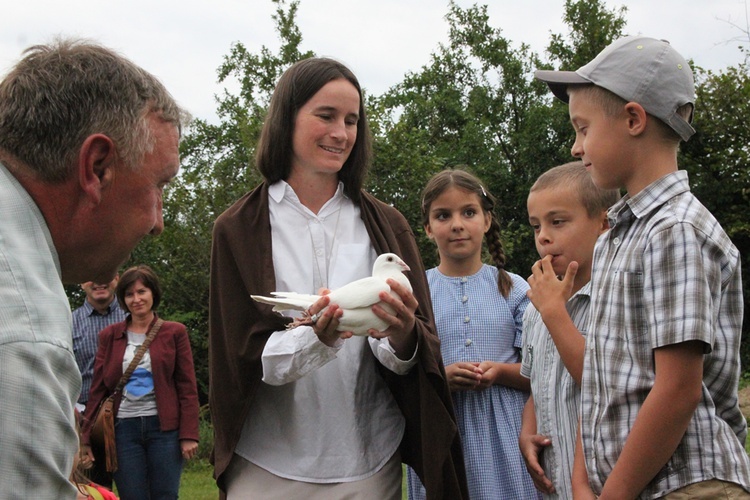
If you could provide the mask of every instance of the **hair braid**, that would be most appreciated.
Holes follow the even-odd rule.
[[[507,298],[512,287],[512,281],[510,276],[505,269],[506,261],[506,257],[500,235],[500,227],[495,217],[492,217],[489,230],[485,233],[485,239],[490,255],[499,271],[498,278],[498,289],[501,295]]]

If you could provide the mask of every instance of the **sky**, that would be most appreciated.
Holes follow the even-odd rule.
[[[49,42],[56,35],[83,37],[94,40],[116,50],[158,77],[182,106],[195,117],[216,123],[216,96],[233,86],[218,83],[217,70],[234,43],[241,42],[252,53],[259,53],[263,45],[275,52],[280,43],[271,18],[277,7],[271,0],[107,0],[24,0],[16,2],[0,16],[0,75],[5,75],[28,46]],[[300,0],[296,22],[303,36],[302,49],[340,60],[349,66],[369,93],[378,95],[400,82],[407,73],[416,72],[429,63],[431,54],[448,41],[448,0]],[[604,0],[609,9],[627,6],[625,33],[645,35],[668,40],[684,56],[704,68],[717,71],[744,61],[738,45],[748,46],[747,0]],[[458,6],[487,5],[490,25],[498,30],[516,46],[525,43],[542,56],[552,33],[568,34],[562,21],[564,0],[456,0]]]

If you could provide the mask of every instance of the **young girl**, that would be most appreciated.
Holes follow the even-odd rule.
[[[422,205],[423,223],[428,237],[437,243],[441,264],[427,272],[436,323],[448,380],[452,393],[465,459],[470,498],[475,500],[505,498],[537,498],[538,494],[526,469],[518,447],[522,411],[529,392],[529,381],[520,375],[522,320],[528,301],[526,294],[528,285],[522,278],[505,270],[505,259],[497,221],[491,216],[496,201],[477,178],[465,171],[448,169],[437,174],[425,186]],[[424,491],[416,475],[409,471],[409,498],[425,498]],[[482,263],[482,244],[485,237],[496,268]]]

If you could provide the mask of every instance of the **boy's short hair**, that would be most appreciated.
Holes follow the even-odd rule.
[[[577,195],[580,202],[591,218],[600,216],[602,212],[607,210],[620,199],[620,193],[618,189],[601,189],[594,184],[582,161],[574,161],[550,169],[541,174],[532,186],[530,192],[540,191],[546,189],[557,189],[564,187],[571,189]]]
[[[592,61],[575,71],[557,71],[539,70],[534,73],[536,78],[547,83],[554,95],[568,103],[568,87],[593,84],[609,91],[626,101],[640,104],[646,112],[662,121],[686,142],[695,132],[691,124],[695,99],[695,89],[692,71],[684,58],[666,41],[640,36],[628,36],[615,41],[598,54]],[[686,119],[684,111],[686,104],[691,108]]]

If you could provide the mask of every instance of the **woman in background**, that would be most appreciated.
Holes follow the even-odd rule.
[[[185,325],[165,320],[120,394],[115,397],[115,432],[118,468],[114,473],[114,480],[121,500],[160,499],[177,499],[183,460],[192,458],[197,451],[199,435],[199,407],[193,361],[189,339]],[[160,302],[161,294],[158,278],[151,268],[145,265],[140,265],[124,271],[117,285],[116,296],[121,306],[128,314],[125,321],[108,326],[100,332],[98,348],[83,434],[85,454],[92,460],[88,443],[92,420],[101,402],[112,394],[138,348],[142,344],[158,317],[156,310]]]

